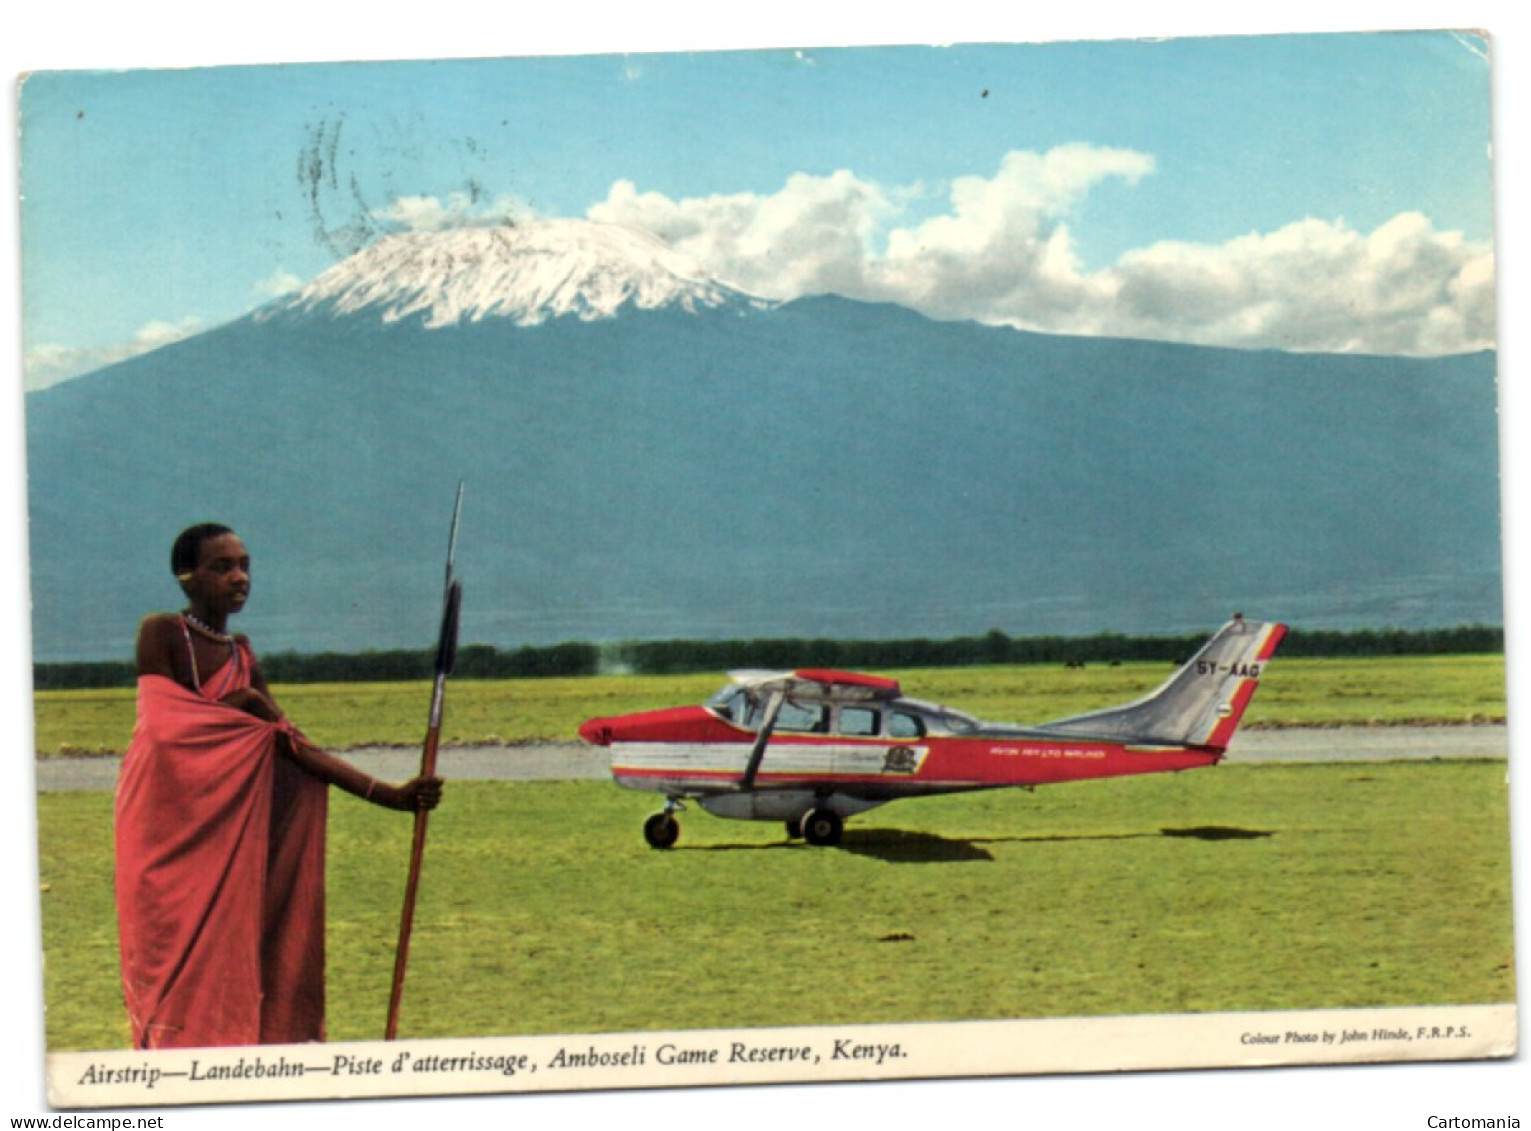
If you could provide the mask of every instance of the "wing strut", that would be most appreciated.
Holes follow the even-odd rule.
[[[743,777],[739,784],[739,790],[747,792],[754,788],[755,779],[786,696],[784,690],[777,690],[772,692],[768,701],[761,728],[753,745]]]

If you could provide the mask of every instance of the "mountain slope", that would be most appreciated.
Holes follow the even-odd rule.
[[[768,308],[729,294],[717,305],[676,300],[649,310],[630,299],[609,317],[440,316],[378,301],[342,306],[337,288],[28,397],[36,654],[43,659],[127,655],[139,616],[179,601],[164,559],[177,529],[213,517],[238,527],[256,557],[256,594],[240,625],[267,651],[423,647],[433,635],[448,508],[459,477],[468,483],[458,560],[465,583],[464,640],[500,644],[690,636],[942,636],[965,632],[1187,631],[1212,627],[1235,608],[1312,627],[1413,626],[1500,621],[1494,360],[1491,355],[1424,360],[1241,352],[1128,341],[1059,338],[929,320],[904,309],[817,297]]]

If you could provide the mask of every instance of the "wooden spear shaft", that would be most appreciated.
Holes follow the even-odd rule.
[[[462,499],[462,487],[460,483],[454,508],[447,560],[447,585],[437,651],[427,733],[422,753],[420,777],[435,776],[443,714],[446,680],[454,664],[462,585],[452,577],[456,534]],[[429,814],[427,810],[415,810],[412,846],[400,925],[385,1033],[385,1040],[396,1039],[402,994],[424,853]]]

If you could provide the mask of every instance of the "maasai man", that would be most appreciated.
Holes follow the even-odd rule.
[[[155,1048],[301,1042],[324,1040],[324,867],[327,784],[392,810],[434,809],[441,797],[440,778],[416,778],[402,785],[387,784],[318,749],[289,722],[273,700],[247,638],[227,632],[227,618],[242,609],[250,594],[250,558],[239,537],[227,527],[205,523],[182,532],[172,548],[171,568],[189,603],[180,614],[154,614],[144,620],[137,640],[138,720],[119,778],[115,804],[116,894],[124,992],[135,1048]]]

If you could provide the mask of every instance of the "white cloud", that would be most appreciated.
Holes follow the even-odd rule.
[[[919,221],[912,216],[932,199],[932,190],[919,185],[885,188],[843,170],[826,177],[797,173],[774,195],[740,194],[673,201],[657,193],[639,193],[630,181],[618,181],[589,217],[649,229],[729,283],[763,297],[784,299],[828,291],[866,300],[900,302],[937,317],[1009,322],[1016,308],[1075,305],[1091,282],[1079,274],[1065,220],[1097,182],[1114,177],[1133,183],[1153,170],[1153,158],[1131,151],[1070,144],[1042,154],[1011,152],[994,177],[959,177],[947,188],[948,210]]]
[[[133,337],[132,342],[135,352],[146,352],[185,338],[199,331],[201,327],[200,320],[189,317],[176,322],[154,320],[146,324],[137,331]]]
[[[24,360],[24,390],[29,392],[44,388],[83,374],[151,351],[199,332],[203,326],[196,318],[187,318],[178,322],[152,321],[138,330],[129,341],[101,347],[71,347],[45,343],[27,347]]]
[[[451,194],[444,201],[434,196],[415,195],[395,198],[387,207],[373,212],[373,218],[395,230],[431,232],[468,227],[485,227],[502,225],[530,212],[522,200],[508,194],[486,199],[480,193],[464,191]]]
[[[1491,348],[1494,343],[1495,309],[1492,248],[1464,240],[1460,233],[1439,231],[1421,214],[1404,212],[1366,235],[1339,221],[1300,220],[1268,234],[1255,233],[1217,245],[1165,242],[1126,255],[1105,274],[1116,290],[1111,332],[1137,336],[1298,350],[1423,355]]]
[[[278,268],[271,275],[255,284],[255,293],[265,299],[278,298],[298,292],[304,285],[306,281],[286,269]]]
[[[1435,355],[1493,347],[1495,319],[1492,249],[1436,227],[1423,215],[1404,212],[1368,234],[1353,230],[1342,220],[1301,219],[1268,233],[1250,233],[1216,245],[1169,240],[1129,252],[1107,267],[1085,272],[1076,254],[1068,222],[1094,187],[1110,179],[1131,185],[1154,172],[1154,158],[1135,151],[1074,144],[1039,153],[1008,153],[993,176],[957,177],[947,189],[938,214],[916,217],[933,199],[924,186],[880,186],[843,169],[828,176],[794,174],[776,193],[689,198],[677,201],[619,180],[588,216],[650,230],[727,282],[762,297],[784,299],[824,292],[907,305],[939,319],[967,319],[1047,332],[1142,337],[1240,347]]]
[[[588,210],[590,219],[624,224],[653,232],[678,251],[689,256],[732,285],[761,297],[784,299],[828,291],[864,298],[869,285],[866,274],[873,253],[872,240],[896,210],[882,190],[844,170],[826,177],[795,173],[778,193],[768,196],[747,193],[673,201],[657,193],[638,193],[630,181],[615,182],[606,200]]]
[[[873,271],[885,299],[906,302],[913,296],[922,310],[935,316],[1058,329],[1079,311],[1100,300],[1100,283],[1081,273],[1066,220],[1095,185],[1110,178],[1133,183],[1153,171],[1153,158],[1131,151],[1069,144],[1042,155],[1015,151],[1006,156],[994,178],[971,176],[954,180],[950,192],[951,210],[912,227],[892,230],[886,255]]]

